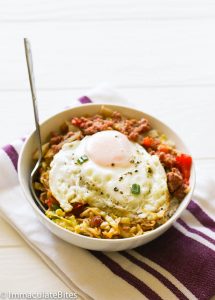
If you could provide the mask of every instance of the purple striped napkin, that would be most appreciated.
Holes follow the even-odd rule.
[[[0,180],[0,186],[4,191],[3,196],[0,200],[0,211],[6,216],[6,220],[16,229],[29,244],[73,291],[77,291],[80,299],[154,299],[210,299],[215,293],[215,222],[212,218],[214,210],[214,204],[207,199],[197,196],[191,202],[181,217],[165,234],[148,244],[133,250],[114,253],[89,251],[72,246],[52,235],[37,219],[33,211],[21,193],[16,174],[18,157],[23,141],[19,140],[12,144],[5,146],[0,153],[0,165],[1,169]],[[78,100],[83,104],[88,103],[97,98],[92,95],[90,99],[87,95]],[[204,185],[201,185],[200,195],[204,195]],[[15,213],[12,209],[15,204],[17,208]],[[113,93],[112,100],[116,99]],[[101,93],[100,100],[104,98]],[[209,192],[205,193],[209,198]],[[206,176],[203,180],[207,180]]]

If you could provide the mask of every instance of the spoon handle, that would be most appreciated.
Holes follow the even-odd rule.
[[[25,53],[26,57],[28,72],[30,85],[32,98],[33,104],[34,114],[36,129],[36,133],[38,145],[39,155],[39,160],[42,159],[42,146],[40,129],[38,111],[37,106],[36,93],[35,82],[34,78],[33,65],[32,55],[30,43],[28,39],[26,38],[24,38]]]

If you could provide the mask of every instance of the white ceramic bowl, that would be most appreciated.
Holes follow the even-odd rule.
[[[143,235],[129,238],[108,240],[109,239],[100,239],[88,237],[78,234],[72,232],[59,226],[53,222],[42,213],[35,203],[32,197],[29,186],[29,179],[31,171],[33,167],[32,154],[37,147],[35,135],[34,131],[25,142],[19,158],[18,167],[19,180],[22,188],[27,199],[30,203],[41,222],[53,233],[65,241],[83,248],[102,251],[117,251],[134,248],[147,243],[153,240],[162,234],[173,224],[190,202],[195,182],[195,173],[194,166],[192,166],[190,181],[190,191],[181,203],[176,212],[166,223],[152,231],[148,232]],[[70,119],[74,116],[93,115],[99,112],[101,105],[97,104],[84,104],[86,105],[77,106],[59,113],[53,116],[41,124],[41,134],[43,143],[47,140],[49,133],[54,130],[58,129],[63,122]],[[131,118],[140,118],[144,117],[149,120],[153,128],[157,129],[162,133],[166,134],[167,137],[175,142],[177,148],[186,153],[189,153],[188,149],[176,133],[163,123],[157,119],[141,111],[126,106],[105,104],[105,106],[118,111],[124,115]]]

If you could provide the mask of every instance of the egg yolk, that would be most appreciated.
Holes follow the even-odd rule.
[[[90,137],[86,144],[86,148],[85,150],[88,157],[97,164],[103,166],[107,166],[112,167],[116,166],[123,167],[129,166],[132,154],[132,144],[125,135],[117,131],[110,130],[108,131],[103,131],[96,133]]]

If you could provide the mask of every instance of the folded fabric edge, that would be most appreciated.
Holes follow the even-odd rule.
[[[54,273],[70,290],[71,288],[71,292],[76,292],[79,297],[81,296],[82,298],[87,300],[91,300],[92,298],[86,294],[81,290],[67,277],[65,273],[64,273],[58,268],[56,264],[52,264],[54,263],[39,249],[32,243],[27,239],[25,237],[19,229],[7,218],[0,212],[0,214],[1,218],[13,228],[21,237],[30,247],[31,249],[35,251],[42,260]]]

